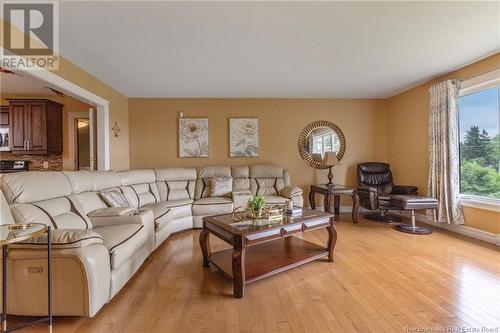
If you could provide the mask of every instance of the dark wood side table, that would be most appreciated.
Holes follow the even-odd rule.
[[[311,185],[310,189],[309,198],[310,205],[313,210],[316,209],[315,198],[315,194],[318,193],[324,196],[324,208],[325,212],[331,212],[331,199],[333,196],[334,204],[334,209],[333,213],[338,216],[340,212],[340,196],[344,195],[351,196],[353,201],[352,214],[352,219],[354,223],[357,223],[357,216],[359,208],[359,199],[356,188],[342,185],[336,185],[333,187],[329,187],[323,184],[317,184],[315,185]]]

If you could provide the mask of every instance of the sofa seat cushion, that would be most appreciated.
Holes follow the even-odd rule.
[[[121,224],[117,225],[112,225],[94,228],[93,230],[103,237],[103,245],[107,248],[110,255],[110,260],[111,268],[115,269],[125,262],[137,252],[141,249],[148,240],[147,237],[147,231],[142,224]]]
[[[166,206],[165,202],[160,202],[158,203],[150,204],[139,209],[140,212],[151,210],[153,213],[154,219],[156,219],[166,214],[169,210],[170,209]]]
[[[141,208],[140,211],[151,210],[153,211],[153,214],[155,219],[160,217],[166,213],[170,210],[177,208],[186,206],[190,206],[193,202],[193,200],[191,199],[180,199],[178,200],[173,200],[165,201],[148,205]]]
[[[158,231],[167,225],[167,224],[172,222],[172,221],[192,216],[192,206],[193,200],[189,199],[184,199],[180,200],[170,200],[164,203],[168,207],[168,212],[162,216],[155,219],[155,226]]]
[[[223,197],[205,197],[194,201],[192,209],[194,216],[201,216],[222,214],[227,213],[231,213],[233,208],[233,203],[231,198]]]
[[[281,205],[286,203],[289,199],[285,197],[277,196],[264,196],[265,199],[268,204],[276,205],[277,204]]]
[[[190,199],[180,199],[178,200],[171,200],[148,205],[142,208],[141,207],[141,211],[148,210],[152,210],[154,215],[155,225],[156,230],[163,228],[166,224],[173,220],[180,218],[186,217],[192,215],[192,211],[191,206],[194,200]]]

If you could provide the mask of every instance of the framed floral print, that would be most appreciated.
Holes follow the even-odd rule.
[[[230,157],[255,157],[259,156],[259,133],[258,118],[230,118]]]
[[[209,157],[209,118],[179,118],[179,157],[183,158],[202,157]]]

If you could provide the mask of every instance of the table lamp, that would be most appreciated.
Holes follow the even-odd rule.
[[[326,152],[323,160],[323,164],[329,167],[329,171],[328,176],[329,182],[325,185],[329,187],[334,187],[335,185],[332,181],[333,177],[332,168],[334,166],[340,165],[340,162],[337,156],[336,152]]]

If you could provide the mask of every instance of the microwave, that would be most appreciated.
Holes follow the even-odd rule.
[[[9,134],[9,128],[1,127],[0,128],[0,151],[10,151],[9,144],[9,139],[10,141]]]

